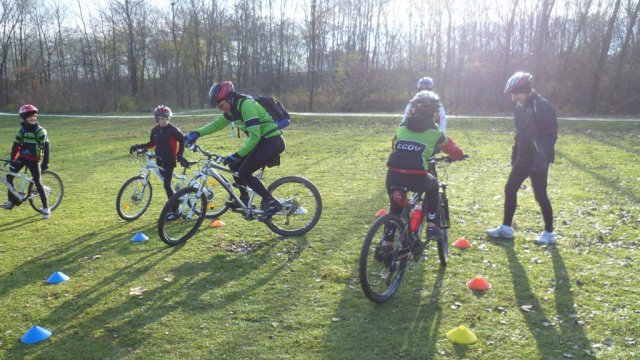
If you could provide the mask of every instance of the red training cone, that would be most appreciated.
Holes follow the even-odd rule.
[[[452,244],[455,247],[461,249],[466,249],[471,247],[472,246],[471,242],[464,237],[461,237]]]
[[[491,288],[492,286],[491,285],[486,279],[481,276],[477,276],[466,282],[467,287],[468,287],[473,290],[482,291],[484,291]]]
[[[224,226],[226,224],[222,221],[217,219],[211,222],[209,226],[215,228]]]
[[[383,208],[381,208],[381,209],[377,211],[375,215],[376,217],[380,217],[386,215],[387,213],[387,211]]]

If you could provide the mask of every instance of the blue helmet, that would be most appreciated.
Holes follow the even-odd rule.
[[[434,84],[433,80],[429,77],[422,77],[419,81],[418,80],[417,87],[419,90],[432,90],[434,85]]]
[[[527,93],[531,92],[533,80],[533,76],[529,73],[520,71],[513,74],[507,81],[505,86],[504,93]]]

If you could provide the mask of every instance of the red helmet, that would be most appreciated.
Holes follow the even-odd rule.
[[[533,80],[533,76],[529,73],[520,71],[513,74],[507,81],[505,86],[504,93],[527,93],[531,92]]]
[[[23,120],[29,117],[34,114],[38,114],[38,109],[33,105],[29,104],[25,104],[20,107],[19,111],[19,115]]]
[[[234,86],[232,82],[228,81],[225,81],[221,83],[214,83],[210,89],[209,94],[209,98],[210,106],[215,108],[221,102],[227,100],[234,91]]]
[[[160,118],[167,118],[167,119],[172,117],[172,112],[170,108],[164,105],[160,105],[155,108],[154,112],[154,116]]]

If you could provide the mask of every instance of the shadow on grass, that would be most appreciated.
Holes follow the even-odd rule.
[[[571,288],[571,280],[558,250],[554,246],[550,249],[553,261],[555,302],[557,317],[551,318],[545,314],[539,299],[535,296],[529,283],[525,269],[518,258],[515,250],[513,241],[494,241],[493,243],[499,246],[505,251],[511,272],[517,305],[526,324],[537,345],[537,350],[541,359],[554,359],[561,358],[567,353],[582,359],[595,359],[596,357],[585,352],[584,350],[591,350],[592,345],[582,327],[575,325],[575,320],[570,316],[575,314],[574,300]]]
[[[219,254],[201,261],[181,262],[169,271],[173,280],[152,282],[140,280],[156,269],[156,265],[177,254],[184,245],[172,248],[160,247],[138,249],[140,256],[101,279],[69,299],[59,304],[45,317],[38,320],[39,324],[53,331],[53,345],[35,348],[26,347],[19,343],[8,349],[6,358],[21,358],[27,355],[39,358],[52,358],[82,348],[86,349],[86,358],[120,358],[132,356],[137,348],[142,346],[150,335],[148,327],[166,329],[165,335],[177,343],[190,340],[185,336],[196,329],[186,329],[172,323],[171,319],[180,318],[181,313],[192,312],[195,317],[230,306],[237,300],[266,285],[293,261],[298,258],[306,247],[304,237],[296,238],[298,242],[293,251],[288,252],[287,261],[277,265],[272,271],[253,280],[245,286],[218,294],[212,295],[213,290],[223,288],[229,283],[243,281],[273,259],[271,254],[281,238],[276,237],[261,243],[253,249],[252,256]],[[113,235],[98,241],[90,241],[108,229],[101,229],[78,239],[67,248],[61,250],[57,257],[69,257],[77,262],[78,259],[90,259],[92,255],[104,253],[116,243],[123,248],[122,242],[113,240]],[[131,296],[129,288],[139,283],[150,288],[140,296]],[[73,280],[81,283],[82,276],[76,276]],[[107,261],[102,258],[95,261]],[[178,334],[170,334],[177,330]]]
[[[622,194],[630,199],[634,204],[640,203],[640,196],[631,189],[620,186],[620,179],[613,176],[609,172],[600,170],[599,171],[588,168],[585,164],[572,157],[568,154],[561,151],[557,151],[557,157],[561,157],[568,163],[580,171],[587,174],[603,185],[605,187],[610,189],[617,194]]]

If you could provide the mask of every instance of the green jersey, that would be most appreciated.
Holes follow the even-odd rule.
[[[444,146],[447,142],[447,139],[439,128],[432,128],[422,132],[415,132],[410,130],[405,126],[399,126],[396,131],[393,150],[386,165],[397,168],[404,169],[427,170],[429,158],[434,154],[436,147]]]
[[[239,130],[243,131],[248,137],[246,141],[237,152],[239,156],[244,157],[252,151],[262,138],[269,138],[282,135],[273,119],[268,113],[264,107],[249,97],[245,98],[242,97],[234,100],[237,105],[228,112],[224,113],[212,122],[197,130],[201,136],[211,134],[224,128],[233,122],[237,125]]]

